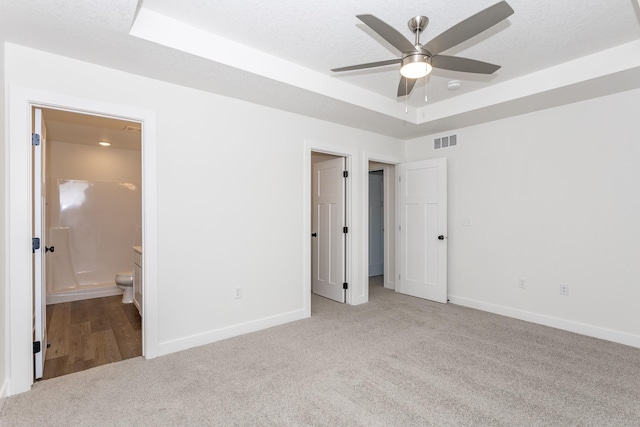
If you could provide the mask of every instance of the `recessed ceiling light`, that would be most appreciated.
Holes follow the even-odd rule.
[[[461,82],[458,80],[452,80],[448,82],[447,86],[448,90],[453,91],[458,90],[461,86]]]
[[[106,141],[99,141],[99,145],[103,146],[107,147],[105,146],[109,146],[112,144]]]

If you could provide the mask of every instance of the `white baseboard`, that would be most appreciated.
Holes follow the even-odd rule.
[[[526,311],[457,296],[449,295],[449,300],[451,303],[492,313],[547,326],[618,343],[638,348],[640,348],[640,335],[636,335],[609,329],[599,327],[587,324]]]
[[[240,324],[203,333],[175,340],[160,343],[158,347],[158,356],[166,355],[172,353],[208,344],[248,333],[254,332],[276,326],[295,321],[304,319],[309,317],[308,310],[302,309],[291,312]]]
[[[119,288],[115,285],[108,287],[99,287],[94,289],[88,288],[55,294],[48,294],[46,302],[47,305],[63,303],[76,301],[110,296],[121,295],[123,294],[123,290]]]
[[[7,399],[8,381],[5,380],[5,381],[0,389],[0,411],[2,411],[4,405]]]

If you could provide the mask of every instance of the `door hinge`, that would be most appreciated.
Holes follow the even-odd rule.
[[[35,237],[37,238],[32,238],[32,253],[35,253],[35,249],[36,250],[40,249],[40,238]]]
[[[343,171],[343,177],[346,178],[348,177],[348,171]]]
[[[40,135],[36,133],[32,133],[32,145],[35,146],[39,146],[40,144]]]
[[[343,284],[343,289],[346,289],[344,290],[348,289],[348,284],[349,283],[345,282]]]
[[[399,274],[398,279],[401,280],[401,274]]]
[[[348,227],[344,226],[346,227],[343,227],[343,233],[346,234],[348,233]]]
[[[37,342],[33,342],[33,354],[39,353],[41,350],[41,342],[39,341],[35,341]]]
[[[399,182],[401,182],[401,176],[398,177]]]

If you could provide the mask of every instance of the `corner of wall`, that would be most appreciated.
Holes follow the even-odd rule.
[[[7,241],[6,236],[7,225],[5,216],[6,208],[6,190],[7,158],[6,154],[7,148],[7,133],[6,118],[7,110],[6,105],[8,102],[5,89],[6,85],[5,76],[5,43],[1,41],[0,46],[0,149],[0,242],[5,242],[0,248],[0,271],[4,272],[0,277],[0,305],[2,314],[0,318],[0,410],[2,407],[7,394],[8,351],[9,347],[7,342],[8,332],[8,314],[7,300],[8,287],[6,271],[6,259],[7,249],[5,245]]]
[[[250,333],[256,332],[273,327],[300,320],[310,317],[310,313],[307,309],[302,309],[239,324],[189,336],[165,342],[160,343],[157,354],[161,356],[180,351],[213,343],[222,340]]]

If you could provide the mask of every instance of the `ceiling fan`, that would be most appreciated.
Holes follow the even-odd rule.
[[[401,78],[397,93],[398,97],[408,95],[414,87],[417,79],[428,75],[433,67],[456,71],[484,74],[491,74],[498,70],[501,66],[467,58],[442,55],[440,53],[463,42],[495,25],[510,16],[514,11],[506,1],[501,1],[458,23],[424,45],[420,45],[420,34],[428,24],[429,20],[426,16],[417,16],[410,19],[408,23],[409,28],[415,35],[414,45],[398,31],[375,16],[367,14],[356,17],[402,53],[402,57],[394,59],[331,69],[334,72],[350,71],[401,63]]]

